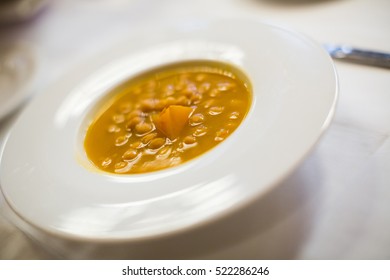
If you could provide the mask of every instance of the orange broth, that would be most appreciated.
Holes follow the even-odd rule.
[[[251,103],[251,89],[248,81],[240,71],[226,64],[204,61],[193,61],[166,66],[152,70],[126,82],[112,91],[110,98],[101,104],[99,112],[87,130],[84,145],[85,150],[88,157],[96,167],[106,172],[118,174],[129,174],[150,172],[175,166],[204,154],[227,138],[241,123],[248,111]]]

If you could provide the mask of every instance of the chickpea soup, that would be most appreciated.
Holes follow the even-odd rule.
[[[229,65],[205,61],[193,61],[171,65],[152,70],[126,82],[113,91],[108,100],[104,101],[90,126],[87,130],[84,145],[87,156],[95,166],[104,171],[117,174],[129,174],[150,172],[178,165],[194,158],[206,152],[228,137],[239,125],[249,110],[252,96],[249,82],[242,73]]]

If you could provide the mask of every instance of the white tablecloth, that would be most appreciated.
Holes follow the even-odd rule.
[[[246,258],[289,259],[390,259],[390,70],[358,65],[336,62],[336,67],[339,75],[340,93],[336,114],[332,125],[307,160],[283,183],[272,191],[263,201],[265,214],[259,214],[265,221],[258,234],[221,250],[206,253],[196,258]],[[92,56],[137,31],[164,23],[186,19],[199,18],[238,17],[255,18],[302,32],[320,43],[340,43],[390,52],[390,0],[382,0],[216,0],[181,1],[177,0],[101,0],[97,1],[81,0],[54,0],[35,18],[27,22],[0,27],[0,41],[23,41],[35,50],[41,73],[33,87],[28,90],[37,95],[74,65]],[[0,216],[0,259],[49,259],[54,257],[34,243],[5,219]],[[0,143],[17,116],[20,111],[0,122]]]

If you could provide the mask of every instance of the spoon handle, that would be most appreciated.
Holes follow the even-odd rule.
[[[333,58],[353,62],[368,65],[380,67],[385,68],[390,68],[390,53],[387,53],[362,49],[355,48],[347,46],[341,46],[325,45],[325,48],[331,56]]]

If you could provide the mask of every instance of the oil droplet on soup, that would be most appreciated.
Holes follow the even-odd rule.
[[[203,154],[223,141],[239,126],[249,109],[252,96],[251,89],[247,78],[239,71],[232,66],[219,63],[204,61],[192,61],[167,66],[152,70],[122,84],[112,91],[101,104],[92,123],[87,130],[84,143],[84,147],[88,157],[96,167],[106,172],[118,174],[130,174],[150,172],[178,165]]]

